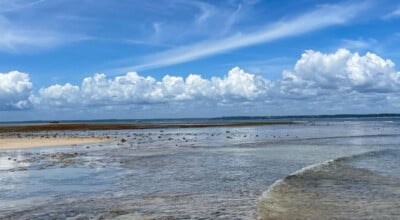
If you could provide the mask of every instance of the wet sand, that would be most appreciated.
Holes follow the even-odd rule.
[[[19,138],[11,137],[2,137],[0,140],[0,150],[23,149],[41,147],[50,147],[57,146],[76,145],[87,144],[98,143],[109,142],[112,140],[99,137],[98,138],[88,137],[37,137],[31,138],[33,137],[23,137]]]

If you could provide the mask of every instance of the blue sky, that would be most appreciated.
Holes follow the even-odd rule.
[[[0,0],[0,120],[124,118],[181,117],[207,117],[233,115],[324,114],[398,112],[400,74],[396,64],[400,64],[400,2],[391,0],[343,1],[314,1],[310,0],[288,1],[249,0],[245,1],[194,1],[172,0],[168,1],[44,0]]]

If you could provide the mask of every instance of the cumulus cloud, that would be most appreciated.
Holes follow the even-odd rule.
[[[39,98],[35,98],[35,101],[45,105],[64,106],[77,103],[78,101],[80,89],[78,86],[70,85],[72,84],[68,83],[64,85],[58,85],[58,84],[45,88],[41,88],[39,91]]]
[[[136,104],[147,104],[198,100],[220,102],[238,102],[255,100],[266,95],[271,85],[269,81],[261,77],[246,72],[238,67],[234,67],[225,77],[213,77],[210,79],[204,79],[201,75],[191,74],[184,79],[183,77],[166,75],[159,81],[150,76],[144,77],[135,72],[130,72],[125,75],[112,78],[107,78],[105,74],[95,74],[94,76],[85,78],[80,86],[68,84],[62,85],[54,85],[47,88],[40,89],[39,94],[36,100],[36,104],[55,106],[67,106],[71,104],[77,104],[82,106]]]
[[[360,93],[386,93],[397,92],[400,87],[400,73],[395,70],[395,64],[390,60],[384,59],[377,55],[369,52],[364,55],[360,55],[357,53],[353,53],[346,49],[338,49],[335,53],[325,54],[317,51],[309,50],[305,51],[295,65],[294,69],[290,71],[284,71],[281,83],[281,93],[288,95],[313,96],[340,92],[350,92],[354,91]]]
[[[38,94],[33,94],[32,85],[27,74],[16,71],[0,75],[0,110],[21,109],[28,108],[33,105],[36,109],[53,108],[61,109],[78,108],[84,111],[90,111],[116,109],[123,109],[127,114],[132,110],[145,112],[152,111],[157,111],[174,106],[169,111],[185,111],[189,108],[199,113],[212,111],[219,108],[238,114],[242,112],[260,114],[302,114],[306,112],[318,114],[320,110],[325,113],[361,112],[374,104],[373,108],[380,112],[396,109],[400,92],[400,72],[396,71],[395,65],[391,60],[385,59],[373,53],[360,54],[344,49],[340,49],[333,53],[326,53],[310,50],[305,51],[297,61],[292,69],[283,71],[281,79],[271,81],[261,76],[249,73],[238,67],[232,68],[226,75],[219,77],[204,78],[198,74],[190,74],[186,77],[166,75],[160,79],[156,79],[150,76],[142,76],[135,72],[129,72],[122,76],[108,77],[104,74],[97,74],[83,79],[81,85],[73,85],[69,83],[62,85],[58,84],[39,89]]]
[[[30,107],[30,98],[32,94],[32,90],[33,86],[31,82],[28,74],[22,73],[17,71],[13,71],[8,73],[0,73],[0,110],[6,110],[25,109]]]

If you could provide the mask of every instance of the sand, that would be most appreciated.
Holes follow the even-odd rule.
[[[107,142],[112,141],[109,139],[102,138],[70,137],[53,137],[43,138],[39,137],[31,138],[24,137],[20,138],[16,138],[2,137],[0,140],[0,150],[22,149],[42,147],[65,146],[74,145],[87,144]]]

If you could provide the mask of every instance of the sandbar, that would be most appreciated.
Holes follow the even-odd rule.
[[[43,147],[68,146],[75,145],[88,144],[109,142],[113,140],[103,138],[81,137],[58,137],[54,138],[54,137],[43,138],[39,137],[31,138],[12,138],[6,137],[0,139],[0,150],[24,149],[31,148]]]
[[[88,144],[114,141],[112,139],[99,136],[92,136],[88,137],[82,136],[60,136],[56,133],[51,135],[40,135],[45,131],[78,131],[101,130],[124,130],[147,129],[176,128],[195,128],[218,127],[253,126],[280,125],[289,125],[300,124],[296,122],[231,122],[199,123],[174,124],[162,123],[81,123],[48,123],[42,124],[4,125],[0,125],[0,150],[18,149],[22,149],[40,147],[66,146],[73,145]]]

